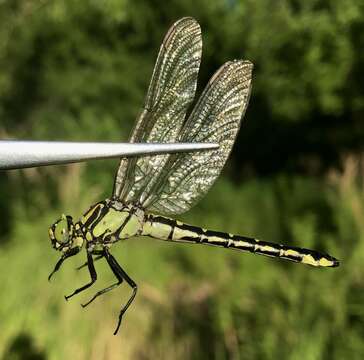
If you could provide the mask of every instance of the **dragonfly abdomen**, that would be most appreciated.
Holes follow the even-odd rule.
[[[339,265],[338,261],[330,255],[307,249],[267,242],[248,237],[221,232],[213,231],[190,225],[166,217],[149,214],[143,226],[142,235],[144,235],[163,240],[177,242],[197,243],[228,248],[267,256],[280,258],[317,267],[334,267]]]

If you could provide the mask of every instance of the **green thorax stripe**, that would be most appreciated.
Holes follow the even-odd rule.
[[[314,266],[318,266],[331,267],[338,266],[338,261],[329,255],[311,250],[305,249],[262,241],[253,238],[209,230],[187,224],[165,217],[148,214],[143,228],[142,235],[144,235],[163,240],[178,242],[186,242],[204,244],[234,249],[272,257],[276,257],[296,262],[299,262]]]
[[[82,223],[84,227],[89,228],[94,227],[102,217],[104,215],[108,212],[108,207],[105,201],[103,201],[94,205],[85,213],[81,219],[81,223]]]

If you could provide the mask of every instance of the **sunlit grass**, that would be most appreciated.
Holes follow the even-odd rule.
[[[239,186],[220,180],[205,199],[189,213],[181,217],[184,221],[210,228],[254,236],[262,239],[303,246],[323,249],[342,260],[341,268],[333,269],[315,269],[310,267],[208,246],[174,244],[148,239],[137,239],[117,244],[112,251],[127,272],[139,285],[139,292],[135,302],[126,315],[119,336],[112,336],[120,307],[130,294],[130,289],[125,285],[98,299],[85,310],[79,306],[97,291],[115,280],[104,262],[97,262],[98,282],[93,288],[67,302],[62,297],[89,280],[87,270],[75,271],[76,267],[85,261],[85,253],[70,259],[48,284],[47,277],[59,256],[51,247],[47,237],[47,228],[67,206],[75,218],[102,194],[100,190],[85,192],[77,182],[68,181],[73,197],[65,197],[59,209],[54,208],[34,218],[28,218],[19,205],[15,205],[15,221],[10,241],[0,249],[0,279],[2,286],[0,314],[1,321],[0,354],[8,355],[11,345],[20,334],[25,334],[36,349],[48,359],[147,359],[151,358],[178,359],[220,359],[283,358],[287,359],[360,358],[364,353],[364,346],[361,340],[364,330],[362,304],[364,300],[364,256],[362,251],[364,234],[362,222],[364,191],[357,179],[360,175],[347,169],[343,176],[332,175],[325,181],[299,178],[264,181],[249,181]],[[76,172],[69,176],[81,176]]]

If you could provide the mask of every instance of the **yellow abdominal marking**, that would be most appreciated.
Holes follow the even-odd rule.
[[[238,240],[236,241],[233,242],[233,243],[236,247],[240,248],[239,247],[243,248],[252,247],[253,245],[244,241]]]
[[[324,258],[321,258],[319,261],[319,265],[325,267],[329,267],[333,265],[333,262]]]
[[[316,260],[310,255],[304,255],[301,262],[309,265],[316,266],[328,267],[333,266],[333,262],[323,257],[318,260]]]
[[[265,245],[265,246],[256,245],[256,249],[258,249],[263,252],[270,253],[279,253],[279,249],[278,251],[277,249],[270,246]],[[265,254],[268,255],[270,254]]]
[[[204,238],[208,240],[206,241],[210,241],[216,243],[220,243],[224,244],[228,241],[226,239],[214,236],[209,236]]]
[[[304,255],[302,259],[302,263],[303,263],[314,266],[323,266],[320,264],[321,260],[319,261],[315,260],[311,255]]]
[[[301,254],[295,250],[286,250],[282,252],[282,255],[285,256],[299,257]],[[309,256],[314,260],[311,255],[306,255],[304,256]],[[307,262],[307,264],[309,264],[311,263]],[[306,260],[308,261],[310,260]]]
[[[173,239],[176,240],[180,240],[184,237],[196,238],[199,236],[195,232],[181,229],[176,226],[174,229],[173,235]],[[171,230],[171,227],[170,228]]]
[[[144,224],[143,229],[142,235],[151,236],[163,239],[167,239],[171,231],[171,227],[170,225],[162,224],[156,224],[148,221]]]

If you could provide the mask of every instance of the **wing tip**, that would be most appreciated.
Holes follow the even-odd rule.
[[[252,72],[254,67],[254,64],[249,60],[235,59],[224,64],[223,66],[227,65],[239,69],[244,69],[244,70]]]
[[[173,26],[174,26],[180,23],[186,22],[190,22],[196,25],[200,26],[198,22],[194,17],[190,16],[186,16],[184,17],[183,17],[174,22]]]
[[[196,19],[190,16],[186,16],[181,18],[172,24],[171,29],[176,29],[177,27],[184,26],[190,26],[195,30],[197,30],[201,35],[201,29],[200,25]]]
[[[221,74],[226,71],[232,72],[237,71],[242,71],[244,75],[245,76],[251,79],[254,66],[252,62],[248,60],[241,60],[237,59],[235,60],[229,61],[224,63],[213,75],[209,80],[209,84],[213,83],[220,75]]]
[[[161,49],[166,49],[169,45],[173,40],[172,40],[175,34],[182,31],[183,29],[183,33],[186,33],[186,31],[191,34],[193,34],[198,37],[201,38],[202,34],[201,32],[201,28],[198,22],[192,17],[183,17],[172,24],[168,30],[163,40],[161,47]],[[202,44],[201,42],[201,47],[202,49]],[[202,39],[200,41],[202,42]]]

